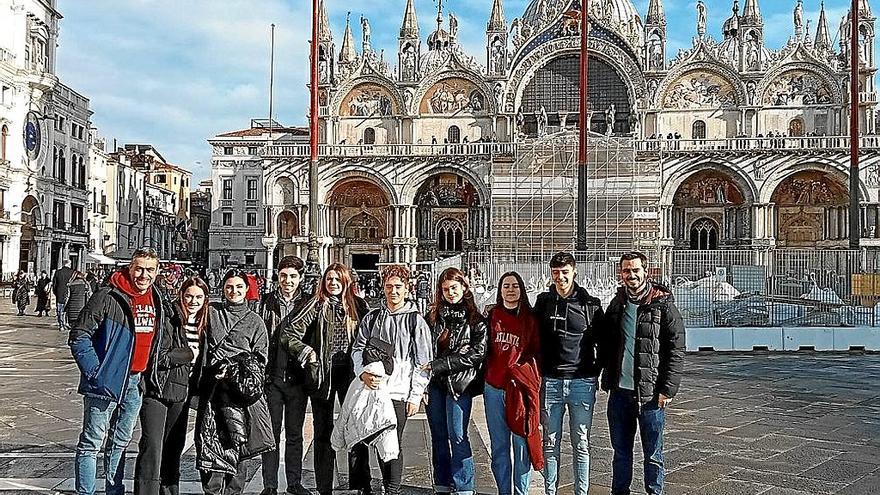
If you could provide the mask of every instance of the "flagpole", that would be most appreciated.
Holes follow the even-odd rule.
[[[586,217],[587,211],[587,190],[588,186],[587,173],[587,149],[589,129],[588,114],[589,109],[588,92],[588,10],[589,0],[581,0],[580,35],[580,57],[579,100],[580,104],[579,119],[578,179],[577,216],[576,251],[585,251],[587,247]]]
[[[319,0],[312,0],[312,31],[310,51],[310,108],[309,117],[310,129],[309,133],[310,139],[310,157],[308,173],[309,189],[309,249],[307,259],[309,270],[313,276],[318,275],[320,259],[318,251],[318,235],[320,235],[318,204],[318,109],[319,106],[318,91],[319,80],[318,75],[318,34]]]
[[[860,245],[861,226],[860,211],[860,199],[859,194],[860,188],[858,156],[859,152],[859,43],[859,0],[852,0],[851,7],[850,44],[850,62],[851,66],[850,79],[850,156],[849,187],[850,200],[849,211],[849,249],[859,249]]]

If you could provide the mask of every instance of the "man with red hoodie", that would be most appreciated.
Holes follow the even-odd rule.
[[[136,250],[129,265],[111,275],[108,285],[98,289],[85,306],[77,323],[70,329],[69,344],[73,356],[81,372],[78,390],[83,396],[83,427],[76,447],[75,462],[75,485],[77,494],[93,494],[96,488],[97,454],[108,437],[104,461],[106,482],[105,489],[108,495],[124,493],[125,450],[130,441],[139,413],[142,398],[139,385],[142,379],[154,379],[157,373],[149,373],[148,369],[158,365],[155,357],[164,327],[164,313],[159,294],[152,287],[158,271],[159,260],[157,252],[150,247]]]

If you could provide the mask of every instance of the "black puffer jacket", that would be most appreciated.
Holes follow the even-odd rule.
[[[483,385],[484,365],[486,357],[488,328],[484,319],[480,315],[475,323],[468,322],[465,306],[461,304],[445,305],[439,311],[437,321],[431,323],[434,345],[434,359],[431,363],[432,382],[442,385],[446,392],[456,399],[466,392],[475,395],[481,393]],[[438,342],[445,329],[448,331],[448,344],[445,350],[439,349]]]
[[[634,379],[639,402],[645,404],[655,399],[660,393],[670,398],[675,396],[678,390],[684,366],[685,334],[682,318],[674,303],[674,298],[669,288],[649,281],[652,285],[645,300],[637,309]],[[624,350],[624,333],[622,325],[627,296],[625,288],[620,288],[608,307],[605,317],[607,329],[601,349],[603,361],[602,389],[608,391],[618,387]]]
[[[173,402],[183,402],[189,398],[189,384],[192,367],[193,353],[188,344],[179,308],[164,297],[160,297],[163,309],[162,313],[167,316],[165,330],[161,337],[156,365],[148,370],[151,376],[146,385],[146,395],[157,399]]]
[[[561,379],[585,378],[598,377],[601,371],[601,366],[597,358],[597,348],[601,338],[603,313],[600,300],[590,295],[586,290],[575,283],[573,292],[567,297],[562,297],[553,285],[548,292],[539,295],[536,301],[534,312],[539,321],[540,347],[539,362],[542,376]]]
[[[303,370],[297,360],[291,356],[286,345],[280,345],[281,331],[297,316],[309,299],[302,290],[298,289],[291,304],[292,308],[286,316],[282,317],[283,296],[276,290],[264,295],[261,299],[258,312],[265,322],[269,341],[266,376],[267,382],[302,384],[304,379]]]

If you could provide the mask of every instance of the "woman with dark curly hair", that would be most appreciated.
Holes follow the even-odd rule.
[[[483,383],[482,368],[486,356],[487,338],[487,326],[474,301],[474,296],[467,278],[457,268],[448,268],[440,274],[434,304],[429,313],[428,322],[432,329],[434,340],[434,359],[425,367],[433,374],[428,390],[427,417],[431,433],[434,474],[434,490],[438,493],[473,494],[475,489],[474,476],[474,461],[468,433],[473,397],[481,393]]]

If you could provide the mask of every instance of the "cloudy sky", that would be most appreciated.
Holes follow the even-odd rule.
[[[63,15],[59,44],[58,73],[63,81],[92,100],[93,122],[103,136],[121,143],[152,143],[169,161],[193,170],[197,179],[210,177],[210,152],[206,140],[217,133],[246,128],[252,118],[268,117],[269,25],[276,23],[275,119],[287,125],[304,125],[307,105],[308,44],[311,1],[307,0],[87,0],[59,0],[59,9]],[[406,0],[325,0],[338,50],[341,41],[347,10],[351,10],[353,19],[366,15],[372,24],[374,49],[385,49],[388,59],[396,59],[396,39]],[[481,61],[484,53],[484,29],[493,0],[444,0],[444,6],[459,17],[460,43]],[[669,26],[668,55],[690,45],[696,30],[695,0],[664,0]],[[781,47],[793,32],[792,13],[796,0],[760,0],[768,47]],[[709,32],[719,39],[722,22],[731,14],[732,0],[704,0],[709,10]],[[436,14],[436,0],[415,0],[423,39],[431,32]],[[849,4],[847,0],[827,0],[826,5],[832,37],[836,43],[839,23]],[[530,0],[503,0],[508,22],[522,13]],[[805,19],[811,19],[814,33],[820,0],[804,0]],[[643,17],[649,0],[634,0]],[[360,39],[360,26],[354,26],[356,40]]]

